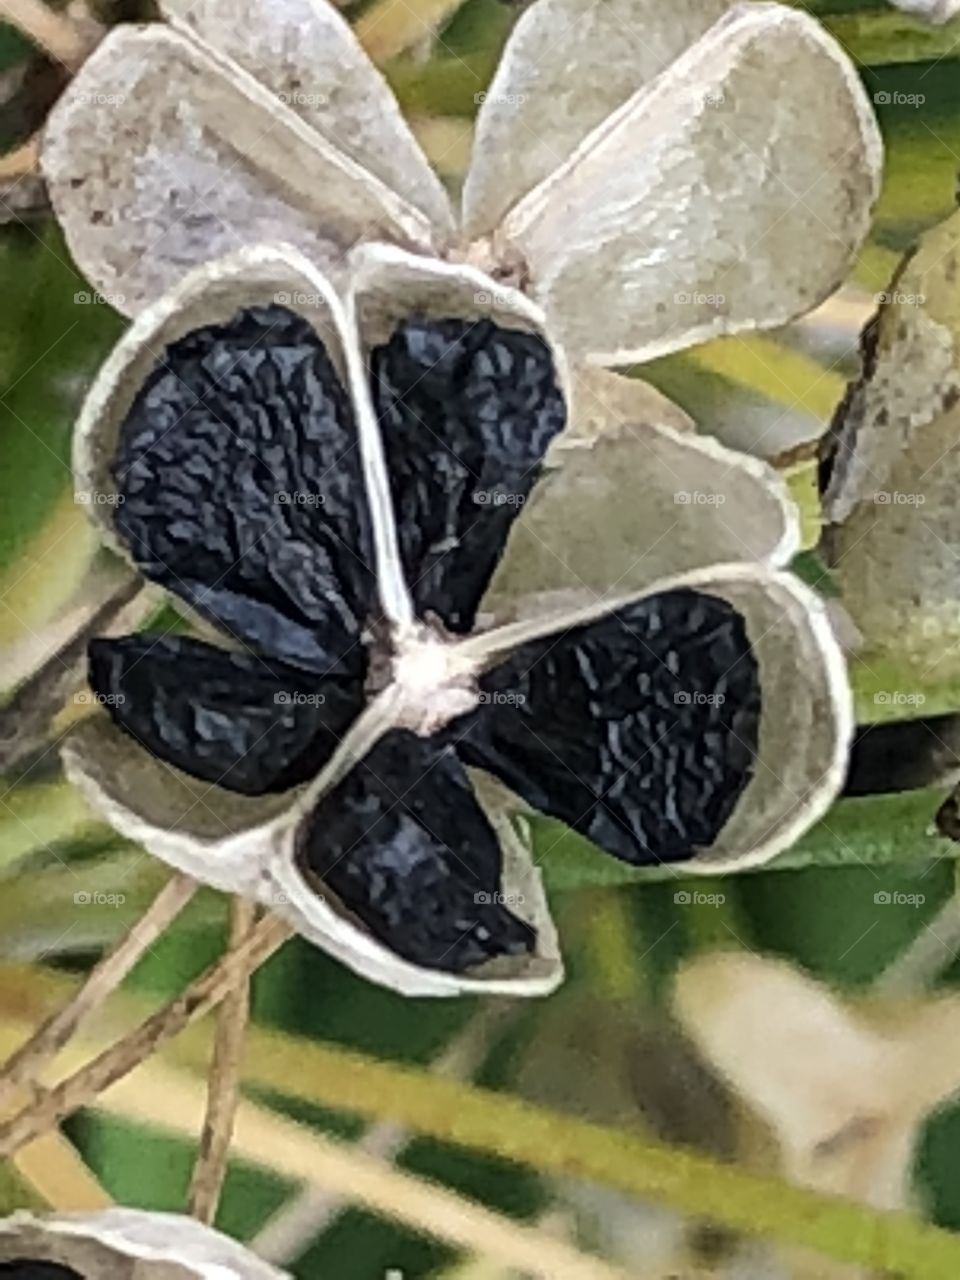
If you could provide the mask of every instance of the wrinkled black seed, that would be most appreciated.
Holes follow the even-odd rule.
[[[498,839],[474,797],[465,771],[453,751],[404,731],[388,734],[354,770],[317,807],[301,838],[300,863],[319,877],[376,936],[399,955],[419,965],[458,973],[495,956],[523,954],[534,949],[536,933],[499,901],[501,857]]]
[[[198,778],[247,795],[278,792],[317,775],[364,704],[361,681],[311,676],[303,670],[245,652],[229,654],[190,637],[142,635],[113,640],[100,639],[90,642],[90,684],[116,724],[156,756]]]
[[[373,600],[370,535],[352,409],[321,341],[305,320],[280,305],[241,309],[230,323],[197,329],[170,346],[142,386],[121,429],[113,472],[122,501],[115,512],[115,527],[146,576],[166,586],[254,648],[317,670],[351,670],[357,659],[355,644]]]
[[[622,860],[638,864],[685,859],[714,842],[751,776],[757,748],[761,706],[759,672],[741,615],[720,598],[686,589],[655,595],[589,624],[524,645],[481,679],[486,701],[467,724],[459,750],[464,760],[492,771],[539,810],[561,819]],[[462,735],[465,721],[450,727]]]
[[[84,1280],[83,1275],[70,1267],[56,1263],[26,1258],[16,1258],[5,1262],[0,1262],[0,1276],[7,1280]]]
[[[512,523],[535,484],[547,446],[565,424],[566,412],[550,350],[539,337],[482,321],[412,319],[400,325],[387,344],[372,351],[370,363],[373,395],[382,429],[397,516],[402,559],[418,612],[436,611],[450,629],[462,633],[471,630],[482,595],[501,556]]]

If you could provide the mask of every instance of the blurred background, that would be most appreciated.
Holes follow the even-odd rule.
[[[540,1160],[505,1159],[493,1124],[485,1152],[456,1144],[456,1112],[436,1122],[446,1141],[389,1126],[390,1076],[363,1119],[335,1107],[354,1062],[343,1050],[417,1069],[396,1078],[396,1090],[429,1100],[434,1075],[450,1075],[648,1140],[655,1139],[884,1208],[909,1206],[942,1227],[960,1229],[960,1013],[955,1007],[960,927],[950,809],[934,822],[953,782],[956,680],[897,681],[894,656],[854,672],[860,722],[884,721],[884,735],[864,738],[848,797],[775,866],[715,881],[649,877],[599,857],[552,821],[535,821],[531,832],[554,904],[571,977],[555,996],[532,1003],[406,1000],[363,982],[295,938],[258,973],[244,1070],[251,1122],[237,1137],[218,1224],[306,1280],[517,1277],[501,1226],[519,1223],[606,1260],[610,1268],[581,1274],[662,1277],[854,1276],[868,1272],[747,1238],[689,1206],[685,1214],[574,1178],[546,1144]],[[4,1055],[66,997],[103,948],[128,930],[168,873],[98,821],[60,774],[55,742],[78,713],[72,664],[54,656],[116,599],[122,578],[97,543],[69,482],[69,431],[87,385],[124,325],[73,267],[35,172],[35,136],[69,72],[10,25],[0,24],[0,1034]],[[826,0],[811,7],[855,59],[887,142],[887,176],[872,235],[850,283],[818,312],[785,332],[719,341],[645,367],[644,375],[725,443],[762,453],[786,470],[805,517],[806,548],[794,568],[829,597],[837,592],[820,554],[815,448],[857,367],[858,336],[905,253],[955,210],[960,155],[960,22],[938,25],[869,0]],[[66,1139],[1,1171],[0,1210],[47,1203],[78,1207],[107,1197],[147,1208],[182,1209],[192,1166],[210,1030],[201,1025],[65,1128]],[[456,188],[468,159],[473,113],[520,7],[497,0],[372,0],[346,8],[445,179]],[[183,987],[220,953],[227,933],[225,900],[203,890],[83,1034],[87,1053]],[[358,1191],[353,1156],[365,1148],[430,1192],[440,1187],[496,1212],[464,1243],[454,1203],[439,1194],[419,1225],[403,1182],[387,1182],[376,1210]],[[70,9],[79,30],[151,15],[137,3]],[[922,693],[922,701],[878,702],[877,684]],[[296,1130],[270,1128],[277,1117],[297,1122]]]

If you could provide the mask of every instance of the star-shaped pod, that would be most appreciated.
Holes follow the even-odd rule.
[[[821,813],[840,783],[850,724],[842,661],[817,598],[775,567],[794,551],[796,526],[781,483],[765,465],[666,429],[608,431],[591,449],[566,443],[570,389],[539,310],[516,289],[478,301],[480,273],[369,244],[353,254],[345,302],[308,260],[287,246],[252,248],[194,274],[135,321],[92,388],[75,437],[76,485],[109,540],[195,618],[195,635],[135,635],[92,644],[89,678],[102,707],[64,745],[68,773],[119,830],[202,881],[273,904],[305,935],[362,974],[409,994],[548,991],[562,971],[539,875],[506,810],[521,801],[567,822],[613,855],[637,864],[670,861],[716,869],[767,859]]]
[[[286,1274],[270,1266],[235,1241],[187,1216],[118,1208],[90,1214],[66,1214],[39,1218],[23,1211],[0,1221],[0,1276],[5,1280],[284,1280]]]
[[[472,159],[457,214],[401,116],[393,96],[341,17],[325,0],[159,0],[167,23],[113,29],[64,93],[49,122],[42,158],[52,200],[78,265],[120,309],[134,315],[194,266],[245,245],[283,240],[338,277],[353,244],[377,239],[428,257],[471,263],[486,272],[486,293],[512,283],[537,302],[572,361],[612,365],[648,359],[721,334],[782,324],[813,307],[844,280],[866,233],[879,182],[881,145],[870,107],[851,62],[815,20],[797,9],[763,2],[729,6],[721,0],[536,0],[517,22],[477,118]]]

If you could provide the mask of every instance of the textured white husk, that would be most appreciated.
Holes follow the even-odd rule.
[[[159,1280],[284,1280],[287,1274],[262,1261],[235,1241],[187,1216],[114,1207],[98,1213],[57,1215],[38,1217],[22,1211],[0,1221],[0,1261],[20,1256],[67,1265],[93,1280],[149,1280],[152,1274]]]
[[[82,70],[51,116],[42,157],[53,200],[75,257],[96,285],[133,314],[192,266],[239,243],[283,239],[295,244],[335,275],[350,244],[380,239],[423,253],[481,262],[495,278],[513,279],[536,299],[573,360],[618,364],[680,348],[720,333],[781,324],[822,300],[844,277],[865,234],[883,155],[870,105],[849,60],[812,18],[782,5],[755,3],[725,9],[722,0],[665,7],[652,0],[623,0],[592,7],[584,0],[538,0],[516,25],[478,119],[475,158],[465,184],[466,222],[456,234],[446,201],[385,85],[342,20],[320,0],[167,0],[174,27],[113,31]]]
[[[313,806],[399,721],[400,705],[392,685],[360,715],[316,780],[283,796],[245,797],[193,778],[148,754],[101,713],[91,717],[74,730],[63,746],[64,769],[90,802],[115,828],[173,866],[217,888],[250,896],[287,916],[303,934],[364,976],[407,994],[446,995],[483,991],[529,995],[547,993],[561,981],[562,966],[539,875],[533,868],[530,852],[494,806],[488,813],[504,848],[503,892],[538,930],[536,953],[516,960],[499,960],[463,976],[428,970],[401,960],[373,938],[322,884],[306,882],[295,863],[297,833]],[[377,317],[429,312],[461,314],[468,295],[489,295],[494,283],[474,268],[430,262],[386,247],[370,246],[357,253],[356,287],[345,311],[332,287],[307,259],[287,245],[248,248],[196,271],[137,318],[96,379],[79,420],[73,447],[76,489],[115,496],[110,469],[120,428],[141,383],[170,343],[199,325],[225,321],[241,306],[280,300],[314,324],[353,399],[376,542],[379,591],[402,645],[414,618],[401,571],[382,444],[371,401],[359,336],[367,346],[387,335],[375,333]],[[514,290],[494,303],[473,302],[474,313],[540,333],[543,324],[534,305]],[[111,501],[87,504],[105,539],[126,555],[110,524]],[[355,317],[363,326],[358,336],[353,329]]]

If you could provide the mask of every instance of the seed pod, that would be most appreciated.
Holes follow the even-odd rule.
[[[955,459],[960,430],[960,317],[956,284],[960,261],[960,213],[928,232],[897,272],[862,336],[862,377],[850,387],[825,441],[821,471],[824,490],[825,553],[845,605],[872,654],[896,661],[899,673],[926,685],[956,679],[960,616],[957,608],[956,550],[960,542],[960,517],[957,512]]]
[[[170,26],[121,27],[110,33],[64,93],[49,121],[42,160],[53,203],[75,258],[97,286],[133,315],[196,266],[238,245],[283,241],[296,247],[336,278],[349,246],[379,240],[427,257],[472,262],[499,284],[514,284],[538,303],[573,362],[608,365],[646,359],[722,334],[782,324],[823,300],[844,278],[868,229],[882,161],[879,134],[855,69],[814,19],[788,6],[618,0],[598,8],[587,0],[538,0],[519,18],[478,114],[473,158],[465,180],[462,217],[457,217],[379,75],[340,16],[322,0],[167,0],[161,6]],[[730,129],[728,104],[736,104],[736,130]],[[142,141],[133,157],[126,142],[131,135]]]
[[[632,423],[564,439],[578,392],[537,308],[520,290],[496,288],[479,270],[373,244],[355,250],[341,298],[310,261],[288,248],[251,248],[197,272],[140,316],[104,367],[77,426],[76,484],[106,499],[88,506],[107,537],[145,576],[167,589],[197,623],[195,635],[138,635],[92,643],[89,676],[102,710],[77,728],[63,747],[67,772],[119,830],[205,883],[253,897],[285,914],[300,932],[364,975],[408,994],[546,993],[563,974],[538,868],[506,811],[523,801],[558,816],[625,860],[732,866],[767,859],[820,814],[838,787],[850,726],[842,664],[819,601],[777,568],[796,546],[795,516],[770,469],[691,436]],[[566,569],[558,576],[528,555],[533,537]],[[658,578],[648,565],[686,572]]]
[[[186,1216],[118,1208],[91,1214],[67,1214],[39,1218],[23,1211],[0,1221],[0,1274],[12,1280],[152,1280],[283,1280],[284,1273],[265,1263],[232,1239]]]

